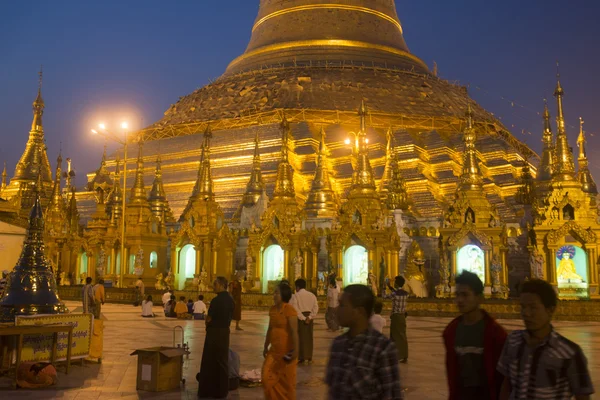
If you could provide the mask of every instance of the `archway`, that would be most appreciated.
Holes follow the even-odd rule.
[[[178,280],[178,287],[182,289],[185,285],[186,278],[193,278],[196,271],[196,250],[192,244],[187,244],[180,250],[179,257]]]
[[[152,251],[150,255],[149,262],[149,267],[152,268],[157,268],[158,260],[157,253],[156,251]]]
[[[119,276],[121,272],[121,254],[120,250],[116,253],[115,262],[115,271],[114,273]]]
[[[368,254],[365,247],[358,245],[353,245],[346,250],[344,256],[344,263],[343,274],[344,286],[352,284],[368,284]]]
[[[83,274],[84,272],[87,276],[88,272],[88,257],[86,251],[82,252],[80,256],[79,275]],[[78,279],[79,281],[79,277],[77,277]]]
[[[263,265],[262,288],[263,293],[268,292],[268,282],[271,281],[281,280],[284,275],[284,250],[278,244],[273,244],[265,249],[263,255]]]

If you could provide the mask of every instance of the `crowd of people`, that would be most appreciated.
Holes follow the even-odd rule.
[[[594,391],[585,356],[580,347],[554,330],[551,322],[559,300],[553,287],[545,281],[534,279],[524,282],[520,288],[521,315],[526,329],[509,333],[481,307],[484,297],[484,285],[476,273],[464,272],[455,278],[455,301],[461,314],[448,324],[442,336],[446,352],[445,361],[449,400],[589,399]],[[383,303],[376,298],[370,287],[363,285],[349,285],[342,290],[334,279],[330,279],[327,295],[326,325],[329,331],[345,330],[332,341],[325,377],[329,399],[403,399],[399,363],[408,363],[407,310],[408,293],[403,289],[406,280],[399,275],[381,296],[385,299],[391,299],[390,338],[382,334],[387,322],[382,315]],[[275,287],[263,352],[264,360],[261,377],[265,398],[269,400],[296,399],[296,366],[313,361],[313,338],[314,322],[319,310],[317,297],[307,289],[305,279],[296,279],[293,290],[289,282],[283,281]],[[216,295],[207,307],[201,294],[196,302],[181,296],[178,302],[170,290],[162,298],[166,317],[205,319],[206,335],[198,381],[198,398],[226,398],[231,387],[229,365],[231,354],[229,344],[231,323],[236,320],[235,329],[241,330],[241,288],[219,276],[213,284]],[[90,277],[83,290],[84,312],[98,313],[104,301],[104,291],[92,286]],[[150,295],[142,303],[142,317],[152,317],[152,299]]]

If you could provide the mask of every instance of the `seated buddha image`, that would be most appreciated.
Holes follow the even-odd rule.
[[[577,273],[575,263],[573,259],[575,255],[575,248],[572,246],[564,246],[559,250],[557,255],[560,260],[557,267],[557,277],[560,282],[564,282],[579,283],[583,282],[583,278]]]
[[[472,272],[478,275],[482,280],[485,275],[483,262],[482,261],[480,255],[481,250],[474,246],[469,249],[469,256],[467,269]]]

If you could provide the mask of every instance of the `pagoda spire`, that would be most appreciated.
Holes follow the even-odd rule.
[[[130,199],[131,204],[147,204],[147,196],[144,184],[144,171],[143,158],[143,142],[140,137],[138,144],[138,154],[136,171],[134,184],[131,190]]]
[[[519,204],[528,205],[533,205],[536,195],[536,188],[535,181],[532,175],[529,163],[527,159],[525,159],[522,169],[521,177],[520,181],[521,185],[517,191],[516,199]]]
[[[172,212],[171,212],[166,195],[162,178],[161,158],[159,153],[157,157],[156,164],[155,176],[148,200],[150,204],[152,212],[157,219],[164,223],[168,220],[173,220]]]
[[[108,204],[109,209],[108,211],[111,215],[111,221],[120,219],[123,210],[122,205],[123,194],[122,194],[120,178],[120,161],[117,157],[116,163],[112,189],[109,197]]]
[[[462,172],[460,179],[460,188],[463,190],[482,190],[483,179],[477,159],[476,150],[476,133],[473,124],[473,115],[471,105],[469,102],[467,109],[466,118],[467,116],[467,125],[463,136],[464,146],[464,158]]]
[[[394,149],[396,145],[393,145],[394,139],[390,137],[390,160],[389,164],[390,174],[390,179],[386,183],[386,185],[381,193],[385,193],[386,197],[383,200],[389,210],[402,210],[407,211],[409,208],[411,203],[409,197],[406,183],[402,175],[399,163],[398,154]]]
[[[61,186],[62,155],[60,152],[57,159],[57,164],[54,184],[49,204],[47,210],[47,217],[54,216],[60,216],[64,215],[65,210],[65,206],[64,199],[62,195]]]
[[[71,195],[69,201],[69,206],[67,210],[67,217],[69,225],[69,232],[73,235],[77,235],[79,232],[79,216],[76,199],[75,188],[73,185],[71,188]]]
[[[556,121],[557,121],[557,134],[555,150],[555,161],[556,165],[554,171],[553,180],[560,181],[571,181],[575,179],[575,169],[572,151],[569,145],[565,129],[565,122],[563,108],[563,103],[564,91],[560,82],[560,75],[557,73],[557,86],[553,95],[556,97],[558,110]]]
[[[315,176],[312,182],[311,189],[308,195],[305,206],[305,210],[309,216],[318,217],[332,217],[337,214],[338,206],[335,197],[335,193],[332,187],[329,172],[327,166],[327,152],[325,142],[325,130],[321,126],[320,137],[320,141],[317,155]]]
[[[2,179],[1,183],[0,190],[3,190],[7,185],[7,175],[6,166],[6,162],[4,161],[3,169],[2,174]]]
[[[550,122],[550,113],[546,99],[544,99],[544,112],[543,116],[544,122],[544,128],[542,141],[543,143],[543,149],[538,180],[543,181],[550,181],[554,172],[555,167],[554,164],[554,139]]]
[[[214,185],[212,177],[210,158],[210,141],[212,137],[212,131],[210,125],[208,125],[204,133],[204,141],[202,149],[201,161],[198,178],[197,187],[197,196],[203,199],[207,199],[214,200]]]
[[[253,206],[258,202],[265,188],[264,182],[262,177],[260,153],[258,129],[255,134],[254,147],[254,151],[251,174],[242,201],[242,206]]]
[[[384,201],[387,199],[388,187],[392,179],[392,163],[394,159],[393,149],[392,144],[393,137],[393,133],[390,127],[386,133],[386,145],[385,164],[383,174],[381,180],[379,184],[379,190],[380,198]]]
[[[360,118],[360,129],[355,138],[354,152],[356,159],[356,167],[353,173],[351,186],[349,196],[366,195],[369,197],[373,196],[377,196],[374,177],[368,153],[368,141],[366,131],[366,125],[367,109],[363,100],[359,109],[358,114]]]
[[[578,162],[579,166],[578,179],[582,186],[583,191],[594,195],[598,194],[597,187],[589,170],[586,149],[586,143],[585,132],[583,129],[584,120],[580,117],[580,132],[578,137],[577,144],[579,148],[579,153]]]
[[[281,124],[282,138],[281,159],[278,167],[277,174],[273,196],[273,201],[280,200],[291,200],[295,201],[295,193],[293,176],[294,172],[292,167],[289,162],[289,152],[288,148],[289,144],[289,139],[291,128],[286,116],[284,114]]]
[[[88,183],[88,190],[93,191],[97,190],[98,187],[106,191],[112,184],[112,180],[109,172],[106,167],[107,151],[107,140],[105,140],[103,154],[99,168],[96,170],[94,178]]]
[[[25,150],[16,166],[14,177],[11,181],[20,182],[34,183],[39,171],[43,183],[48,183],[52,182],[52,177],[50,164],[47,156],[42,117],[45,106],[41,93],[42,83],[42,72],[40,69],[39,76],[39,82],[37,96],[33,103],[33,118],[31,128]],[[43,190],[41,196],[44,197]]]

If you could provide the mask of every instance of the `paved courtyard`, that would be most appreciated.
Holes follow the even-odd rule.
[[[166,319],[160,307],[154,308],[159,317],[152,319],[142,319],[138,307],[108,304],[103,307],[105,323],[103,364],[86,363],[82,366],[76,363],[68,376],[63,373],[63,368],[59,368],[59,383],[51,389],[34,391],[26,390],[9,390],[10,379],[0,377],[0,398],[5,399],[108,399],[112,398],[135,399],[195,399],[197,388],[195,376],[199,369],[205,333],[204,322]],[[408,318],[408,332],[410,351],[409,363],[400,365],[402,383],[408,399],[429,399],[434,400],[447,398],[444,367],[444,351],[440,336],[449,319],[445,318]],[[185,387],[178,391],[165,393],[136,392],[137,357],[128,355],[137,348],[172,345],[174,327],[179,325],[184,328],[186,340],[191,348],[191,354],[184,364]],[[323,383],[328,350],[335,333],[327,332],[322,313],[315,325],[315,353],[313,365],[298,366],[297,390],[299,399],[325,399],[326,387]],[[233,331],[231,335],[231,347],[241,355],[241,372],[259,368],[262,364],[262,350],[268,319],[266,311],[244,311],[243,316],[242,331]],[[596,389],[600,388],[600,323],[559,322],[554,325],[559,332],[581,345],[587,356]],[[262,388],[242,388],[230,394],[229,399],[262,399]],[[517,320],[502,320],[501,322],[508,330],[519,329],[523,325]],[[80,304],[72,302],[67,302],[72,312],[81,312]],[[389,327],[383,332],[389,335]]]

